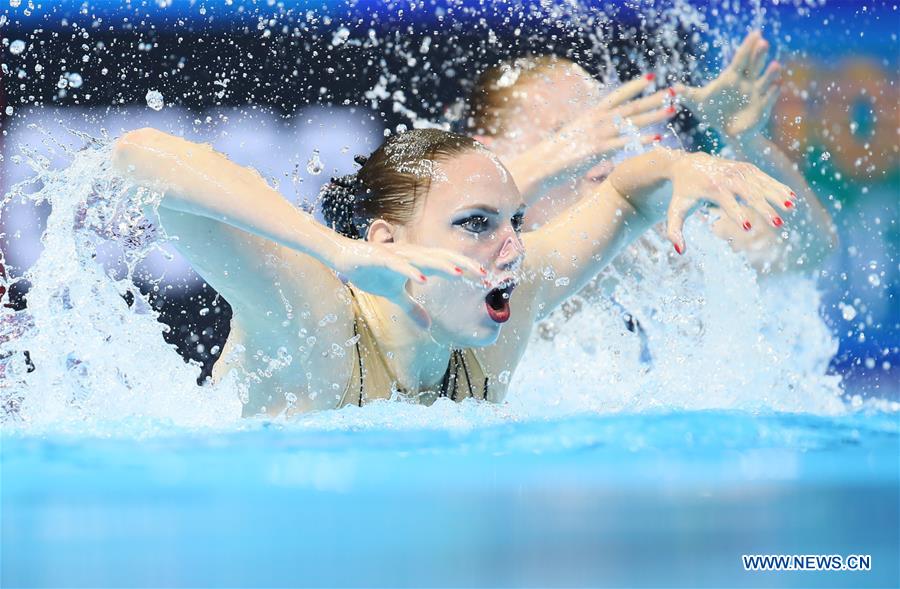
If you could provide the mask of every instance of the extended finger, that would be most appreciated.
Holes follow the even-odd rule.
[[[707,199],[714,203],[736,224],[746,230],[750,230],[749,216],[742,205],[738,201],[735,194],[725,188],[721,188],[707,196]],[[743,199],[748,203],[747,199]]]
[[[630,123],[636,127],[641,128],[660,123],[666,122],[676,115],[676,110],[674,106],[670,106],[658,110],[654,112],[634,116],[629,118]]]
[[[396,255],[384,261],[385,266],[392,271],[416,283],[423,284],[427,282],[426,277],[422,271],[404,258],[403,256]]]
[[[686,250],[683,234],[684,221],[691,211],[697,204],[697,200],[685,197],[678,197],[674,195],[667,211],[666,233],[669,240],[673,245],[675,250],[678,254],[683,254]]]
[[[764,39],[760,39],[754,46],[751,60],[746,73],[746,77],[753,79],[759,76],[765,65],[769,49],[769,43]]]
[[[466,256],[455,253],[445,249],[437,248],[422,248],[412,251],[408,251],[403,254],[409,262],[419,268],[427,275],[441,274],[453,278],[466,277],[472,279],[482,279],[486,274],[481,265]]]
[[[762,95],[762,108],[763,120],[768,120],[774,107],[780,96],[781,89],[780,84],[774,84]]]
[[[623,117],[632,116],[659,108],[666,103],[667,99],[672,97],[673,92],[667,89],[656,92],[648,96],[637,99],[609,111],[608,114]]]
[[[760,182],[761,188],[761,193],[764,199],[775,207],[782,211],[793,211],[796,207],[796,194],[790,187],[760,172],[763,177]]]
[[[749,67],[753,52],[756,42],[759,37],[759,32],[754,30],[747,35],[737,50],[728,67],[735,70],[739,73],[746,71]]]
[[[750,207],[765,219],[767,219],[772,226],[779,227],[783,225],[783,220],[779,212],[768,202],[766,198],[760,197],[755,197],[753,198],[746,199]]]
[[[443,250],[448,259],[454,266],[462,271],[461,275],[467,278],[481,280],[487,275],[485,268],[479,263],[467,256],[463,255],[447,250]]]
[[[788,187],[773,179],[753,166],[736,182],[729,187],[735,191],[748,206],[752,208],[765,218],[769,220],[773,226],[778,227],[784,224],[779,212],[788,211],[794,207],[792,199],[793,193]]]
[[[406,252],[401,255],[413,266],[426,276],[433,276],[437,275],[449,278],[460,278],[465,272],[455,264],[441,256],[437,256],[431,253]]]
[[[660,134],[650,134],[637,136],[630,134],[626,134],[604,140],[602,146],[602,150],[606,153],[615,152],[623,149],[637,142],[643,145],[661,141],[664,137]]]
[[[651,77],[645,75],[627,82],[608,94],[602,101],[602,105],[609,109],[631,100],[642,93],[645,89],[651,85],[655,76]]]
[[[782,74],[782,69],[780,65],[777,61],[773,61],[768,66],[763,74],[757,80],[755,84],[757,91],[763,94],[775,83],[780,82]]]

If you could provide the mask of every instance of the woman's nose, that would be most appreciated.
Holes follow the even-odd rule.
[[[498,263],[505,267],[511,266],[520,262],[523,257],[525,252],[524,245],[518,235],[515,231],[511,231],[505,238],[500,249],[498,259]]]

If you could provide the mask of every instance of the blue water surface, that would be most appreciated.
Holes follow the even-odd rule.
[[[881,413],[826,417],[792,414],[753,415],[739,412],[677,412],[671,413],[573,417],[458,430],[414,429],[309,430],[286,423],[250,423],[235,432],[177,431],[142,437],[37,436],[6,432],[2,439],[2,586],[489,586],[897,586],[900,582],[898,523],[900,519],[900,431],[897,414]],[[741,554],[871,554],[871,572],[744,572]]]

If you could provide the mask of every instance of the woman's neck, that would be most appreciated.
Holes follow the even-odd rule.
[[[385,356],[385,360],[400,388],[412,392],[437,389],[446,371],[449,362],[451,351],[450,347],[436,342],[428,330],[418,325],[397,305],[382,297],[361,293],[367,303],[361,306],[361,310],[378,347]]]

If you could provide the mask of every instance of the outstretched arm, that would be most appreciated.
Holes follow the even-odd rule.
[[[682,229],[686,217],[704,203],[716,204],[737,226],[746,228],[751,211],[766,217],[778,216],[777,210],[789,210],[784,203],[790,199],[791,190],[750,164],[731,161],[701,153],[691,153],[658,148],[622,162],[596,191],[540,229],[524,235],[527,270],[534,274],[534,295],[542,317],[582,288],[624,247],[657,222],[666,219],[666,235],[680,255],[687,251]]]
[[[289,251],[300,267],[292,267],[283,272],[311,272],[313,281],[339,284],[333,272],[339,272],[359,287],[378,295],[409,300],[409,304],[419,305],[397,291],[397,281],[413,280],[423,282],[426,274],[443,274],[453,277],[463,276],[456,268],[464,269],[466,277],[481,279],[480,266],[470,259],[440,249],[374,244],[344,237],[313,220],[311,216],[295,207],[269,186],[255,170],[237,165],[207,145],[194,143],[148,128],[128,133],[116,143],[113,157],[116,167],[138,182],[159,187],[164,195],[159,205],[164,229],[166,218],[175,220],[174,212],[186,215],[191,223],[203,223],[201,235],[195,235],[182,216],[176,243],[189,250],[188,259],[217,266],[210,280],[212,286],[239,301],[246,298],[255,304],[261,293],[245,285],[247,274],[258,272],[270,256],[280,257]],[[221,272],[229,267],[228,260],[249,247],[254,263],[234,273]],[[270,287],[263,294],[273,294]]]
[[[715,80],[702,87],[676,86],[677,91],[686,106],[704,122],[718,130],[738,159],[752,163],[773,177],[795,188],[794,208],[789,229],[772,224],[773,219],[753,215],[750,220],[755,230],[746,234],[727,218],[721,218],[714,225],[715,234],[730,241],[736,250],[745,252],[752,264],[759,270],[777,272],[815,269],[836,246],[836,234],[830,216],[795,165],[780,148],[762,135],[781,90],[781,65],[774,61],[766,66],[769,44],[758,31],[753,31],[745,39],[731,62]]]

